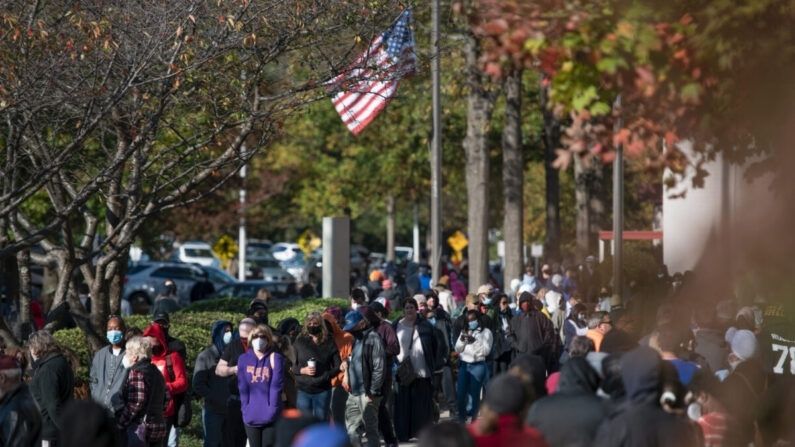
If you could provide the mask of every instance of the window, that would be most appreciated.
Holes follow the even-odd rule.
[[[152,277],[162,278],[181,279],[186,279],[191,280],[195,279],[192,269],[188,268],[180,267],[162,267],[157,269],[152,273]]]
[[[204,258],[212,258],[213,256],[212,251],[208,249],[204,248],[185,248],[184,250],[185,256],[189,257]]]

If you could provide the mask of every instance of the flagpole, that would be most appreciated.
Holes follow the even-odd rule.
[[[431,149],[431,246],[430,260],[432,268],[432,284],[437,284],[441,273],[441,251],[442,245],[441,236],[441,191],[442,187],[441,168],[441,139],[442,135],[441,122],[440,83],[440,58],[439,43],[440,39],[439,20],[439,0],[432,0],[432,27],[431,42],[432,50],[431,65],[432,85],[433,129]]]

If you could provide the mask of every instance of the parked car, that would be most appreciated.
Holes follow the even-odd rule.
[[[273,246],[273,243],[267,240],[249,239],[246,243],[247,254],[251,251],[259,253],[270,253]]]
[[[179,245],[174,252],[171,260],[186,263],[193,263],[205,266],[220,267],[220,260],[213,254],[211,246],[204,242],[186,242]]]
[[[208,280],[212,283],[215,290],[218,290],[227,284],[236,283],[237,281],[236,279],[220,268],[204,266],[199,266],[208,276]]]
[[[290,243],[282,242],[280,243],[274,244],[271,250],[272,255],[279,261],[287,261],[293,259],[298,255],[303,252],[297,243]]]
[[[295,278],[289,272],[282,268],[278,261],[269,255],[269,257],[253,258],[247,258],[246,263],[247,267],[246,272],[247,279],[254,280],[262,280],[286,285],[290,283],[295,283]]]
[[[229,297],[250,300],[256,297],[259,290],[262,288],[269,290],[272,296],[277,299],[289,298],[296,295],[295,282],[287,284],[261,280],[249,280],[225,285],[215,293],[214,298],[225,298]]]
[[[396,262],[400,264],[404,264],[413,260],[414,249],[412,247],[402,246],[396,246],[395,249],[395,258]]]
[[[302,281],[304,276],[304,272],[307,265],[307,261],[304,257],[303,252],[292,259],[287,261],[283,261],[279,262],[281,268],[291,274],[296,281]]]
[[[190,294],[193,287],[198,281],[204,280],[205,273],[199,266],[182,263],[140,263],[128,267],[125,279],[123,298],[128,300],[134,313],[147,313],[155,298],[165,290],[164,283],[167,279],[172,279],[177,287],[178,302],[182,305],[188,305],[190,301]]]

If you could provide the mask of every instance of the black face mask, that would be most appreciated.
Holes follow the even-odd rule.
[[[308,326],[307,328],[307,332],[312,335],[317,335],[321,334],[322,330],[320,326]]]

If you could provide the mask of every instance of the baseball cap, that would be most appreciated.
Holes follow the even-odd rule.
[[[343,328],[344,331],[349,331],[353,329],[360,321],[364,319],[364,317],[361,312],[355,311],[349,311],[345,316],[345,325]]]

